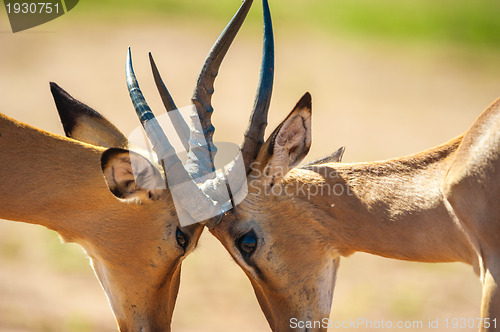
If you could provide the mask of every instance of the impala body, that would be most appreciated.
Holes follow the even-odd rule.
[[[495,331],[500,329],[492,320],[500,316],[500,295],[498,289],[500,253],[500,213],[497,202],[500,192],[498,170],[500,166],[500,100],[489,106],[465,134],[442,145],[414,155],[378,162],[342,164],[331,161],[340,161],[342,149],[329,158],[300,167],[294,167],[306,156],[310,143],[310,97],[306,96],[263,145],[248,176],[249,192],[245,200],[225,215],[219,223],[211,225],[210,231],[219,239],[250,279],[262,309],[274,331],[304,330],[309,331],[325,331],[327,326],[317,323],[329,317],[339,260],[357,251],[398,259],[423,262],[463,262],[472,265],[481,276],[483,291],[481,315],[485,323],[480,325],[480,331]],[[314,328],[292,329],[297,321]]]

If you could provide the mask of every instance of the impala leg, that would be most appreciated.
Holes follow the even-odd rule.
[[[500,266],[497,264],[491,264],[494,266],[488,267],[487,266],[483,276],[483,290],[481,308],[481,317],[485,319],[485,323],[480,330],[481,332],[500,331]],[[498,258],[493,258],[491,262],[499,262]],[[486,323],[489,321],[490,324]]]

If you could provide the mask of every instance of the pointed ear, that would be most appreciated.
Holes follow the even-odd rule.
[[[112,148],[105,151],[101,158],[101,166],[107,183],[109,188],[114,195],[120,198],[128,199],[132,198],[137,199],[142,202],[152,201],[160,199],[164,193],[165,183],[157,168],[152,165],[148,160],[137,153],[122,149]]]
[[[292,111],[287,117],[274,131],[262,147],[254,165],[254,170],[258,170],[254,174],[259,174],[259,180],[268,185],[272,186],[280,181],[289,171],[300,163],[305,157],[309,151],[311,144],[311,113],[312,109],[311,95],[307,92],[300,100]]]
[[[328,163],[333,163],[342,162],[342,159],[345,151],[345,147],[340,147],[338,150],[331,154],[316,160],[307,163],[307,166],[323,164]]]
[[[50,87],[66,136],[83,142],[99,146],[108,147],[113,147],[126,148],[128,145],[128,140],[115,126],[100,114],[88,106],[75,99],[69,94],[55,83],[51,82]]]

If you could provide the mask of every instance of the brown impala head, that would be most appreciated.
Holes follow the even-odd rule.
[[[152,162],[138,154],[125,149],[128,143],[124,135],[97,112],[77,101],[52,82],[51,88],[67,136],[91,144],[110,148],[102,153],[101,164],[108,187],[115,196],[112,200],[118,209],[125,209],[121,219],[115,221],[111,230],[106,225],[116,211],[107,211],[99,205],[91,208],[103,211],[102,224],[90,238],[59,232],[68,240],[80,243],[92,259],[94,269],[108,297],[122,331],[161,331],[170,330],[170,322],[179,286],[181,262],[196,245],[203,228],[202,217],[221,215],[221,208],[208,197],[198,184],[200,178],[209,177],[213,167],[213,155],[215,151],[211,138],[213,131],[210,121],[212,109],[210,103],[214,80],[223,58],[242,24],[253,1],[244,1],[238,12],[219,38],[208,56],[198,79],[193,99],[201,121],[201,128],[190,128],[177,111],[174,103],[159,76],[156,66],[150,56],[154,76],[166,107],[188,152],[189,172],[184,168],[143,97],[132,68],[130,49],[127,58],[126,72],[128,88],[136,111],[156,153],[161,166],[155,167]],[[201,136],[206,138],[208,149],[195,149]],[[180,214],[191,221],[188,226],[179,222]],[[171,187],[182,188],[175,191]]]
[[[325,244],[322,240],[322,230],[306,207],[293,199],[293,190],[285,185],[293,175],[295,167],[301,162],[308,152],[311,144],[311,97],[308,92],[303,96],[283,122],[279,125],[264,143],[264,134],[272,87],[274,66],[273,61],[273,42],[271,20],[267,1],[264,1],[264,53],[261,74],[261,83],[242,148],[247,174],[248,194],[242,202],[224,215],[220,222],[212,222],[207,225],[211,233],[217,237],[249,278],[261,307],[273,331],[290,331],[294,326],[294,318],[298,321],[319,321],[329,317],[332,296],[339,259],[334,249],[325,251]],[[339,161],[343,150],[339,150],[338,155],[333,155],[329,161]]]

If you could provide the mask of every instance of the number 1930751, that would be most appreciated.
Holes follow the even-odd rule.
[[[13,13],[14,14],[49,14],[58,13],[62,10],[59,3],[43,2],[27,2],[19,3],[7,3],[6,5],[7,13],[9,14]]]

